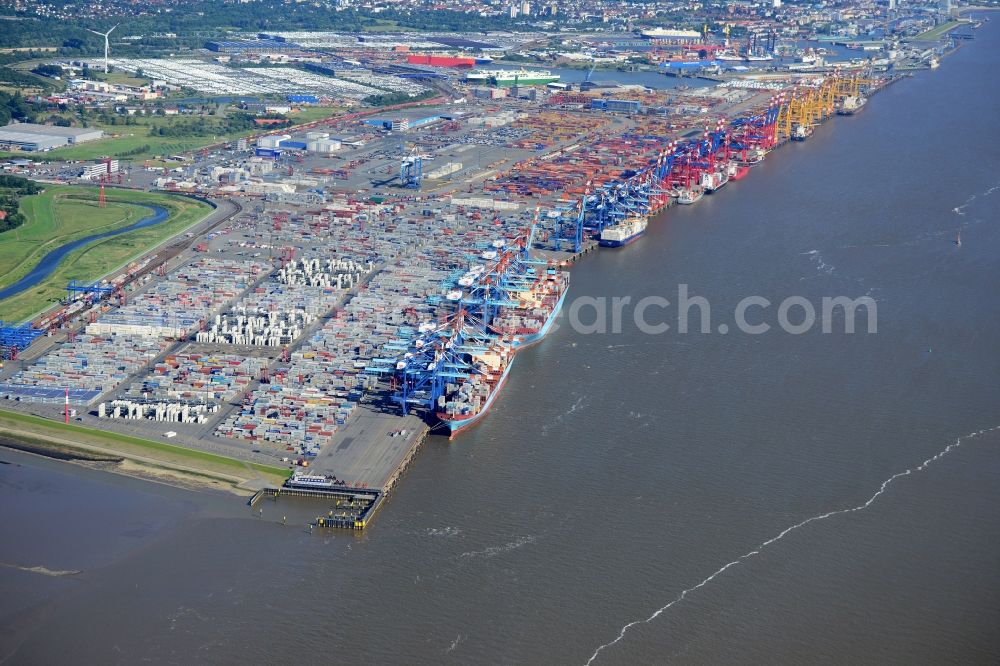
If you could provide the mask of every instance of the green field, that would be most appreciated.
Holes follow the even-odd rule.
[[[914,40],[925,41],[936,41],[945,36],[945,34],[963,24],[969,22],[966,20],[952,20],[935,27],[925,32],[920,34],[913,38]]]
[[[109,125],[93,122],[89,126],[105,131],[106,138],[99,140],[40,153],[22,153],[0,152],[0,157],[21,157],[36,160],[90,160],[108,156],[138,161],[193,151],[218,143],[256,134],[268,130],[263,128],[245,132],[229,133],[220,131],[219,135],[201,136],[150,136],[151,128],[170,127],[174,122],[191,120],[193,116],[147,116],[136,118],[136,125]],[[303,124],[342,114],[345,109],[337,107],[306,107],[287,116],[297,125]]]
[[[0,433],[7,433],[16,438],[18,434],[28,432],[37,437],[67,440],[77,444],[111,450],[125,457],[130,457],[147,462],[154,461],[167,466],[175,465],[184,468],[192,468],[209,475],[216,474],[248,480],[262,476],[273,485],[280,485],[290,474],[284,468],[240,461],[232,458],[183,447],[108,431],[67,424],[35,416],[0,410]]]
[[[72,279],[93,282],[136,258],[152,247],[204,218],[212,210],[208,205],[184,197],[113,189],[107,191],[107,207],[102,209],[97,206],[97,189],[92,187],[47,186],[45,193],[23,198],[20,209],[28,219],[24,225],[0,235],[0,286],[8,286],[27,274],[46,253],[68,242],[86,236],[127,226],[149,214],[149,210],[135,204],[144,203],[162,206],[170,212],[168,220],[156,225],[92,243],[70,253],[48,279],[28,290],[0,302],[0,320],[21,321],[34,315],[64,296],[65,285]]]

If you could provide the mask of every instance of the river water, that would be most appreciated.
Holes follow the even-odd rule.
[[[262,518],[228,500],[67,471],[66,465],[0,465],[0,496],[9,524],[0,543],[0,562],[80,572],[62,577],[4,568],[3,648],[12,663],[177,663],[392,663],[659,664],[831,663],[990,664],[1000,662],[1000,430],[1000,260],[1000,145],[994,128],[1000,88],[985,85],[1000,67],[1000,22],[993,21],[939,68],[888,88],[856,116],[827,122],[809,141],[780,149],[743,180],[693,206],[672,208],[631,247],[589,255],[574,268],[571,298],[662,295],[674,301],[679,283],[711,301],[713,332],[743,297],[869,296],[877,301],[877,333],[639,333],[626,315],[622,333],[583,335],[565,324],[519,358],[505,391],[485,422],[453,442],[429,440],[369,531],[309,534],[298,517],[281,525],[282,505],[265,505]],[[761,321],[777,322],[774,309],[755,311]]]
[[[59,265],[68,254],[77,249],[98,240],[104,239],[119,235],[158,224],[166,220],[168,216],[167,210],[159,206],[142,204],[134,204],[151,210],[151,214],[144,217],[132,224],[118,229],[88,236],[68,242],[48,252],[29,273],[8,287],[0,289],[0,300],[13,296],[37,285],[49,276]]]

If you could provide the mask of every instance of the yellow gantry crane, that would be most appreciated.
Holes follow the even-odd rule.
[[[785,93],[781,103],[776,128],[776,138],[778,142],[794,138],[798,126],[807,133],[811,133],[811,128],[832,116],[848,97],[861,97],[878,88],[882,81],[872,77],[870,72],[855,71],[848,73],[834,73],[814,82],[797,84],[791,91]]]
[[[818,124],[835,113],[835,109],[837,97],[836,90],[836,79],[832,77],[825,77],[820,81],[812,85],[800,85],[795,87],[784,102],[779,113],[777,125],[777,137],[779,141],[791,139],[796,127],[810,128]]]

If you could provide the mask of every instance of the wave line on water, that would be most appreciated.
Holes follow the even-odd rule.
[[[631,621],[622,627],[617,637],[598,647],[586,662],[586,666],[590,666],[605,649],[622,641],[629,629],[641,624],[649,624],[670,608],[684,600],[688,594],[703,587],[732,567],[736,566],[761,553],[764,549],[780,540],[790,533],[811,523],[820,521],[839,515],[862,511],[870,507],[888,488],[898,478],[920,472],[961,445],[965,441],[982,435],[1000,430],[999,425],[963,435],[934,455],[916,466],[897,473],[886,479],[875,493],[864,503],[850,508],[834,510],[821,514],[815,515],[786,528],[775,536],[759,544],[752,550],[727,563],[697,584],[680,592],[678,596],[658,609],[645,619]]]
[[[529,544],[535,543],[537,536],[523,536],[503,545],[489,547],[482,550],[464,552],[458,557],[462,558],[485,557],[490,558],[500,554],[508,552]]]
[[[4,562],[0,562],[0,567],[8,568],[52,577],[73,576],[83,572],[80,570],[53,570],[43,566],[23,566]]]

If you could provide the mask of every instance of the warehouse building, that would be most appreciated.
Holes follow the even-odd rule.
[[[35,124],[31,123],[13,123],[0,128],[0,144],[16,147],[26,151],[40,151],[99,139],[103,138],[103,131],[98,129],[65,127]]]
[[[0,132],[0,150],[17,150],[29,152],[35,152],[44,151],[68,145],[65,138],[17,132],[2,128]]]
[[[442,120],[441,115],[435,115],[423,117],[373,118],[364,120],[364,124],[392,131],[405,131],[433,123]]]
[[[296,52],[302,50],[298,44],[282,40],[266,39],[256,40],[226,41],[210,41],[205,44],[206,49],[213,52],[234,54],[241,53],[274,54]]]

